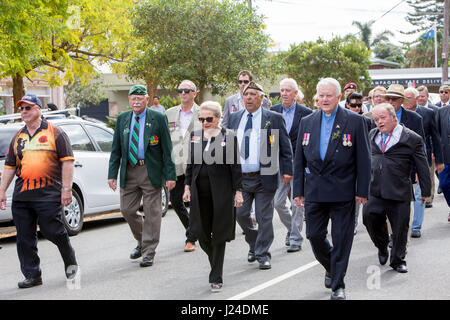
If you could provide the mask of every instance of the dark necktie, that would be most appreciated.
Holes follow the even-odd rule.
[[[132,133],[130,149],[129,155],[129,159],[132,165],[134,166],[137,164],[138,160],[138,156],[139,136],[139,117],[140,116],[136,115]]]
[[[248,129],[252,129],[252,115],[250,112],[247,116],[248,118],[244,131],[243,144],[245,153],[244,154],[244,159],[248,159],[249,155],[250,134],[250,130]]]

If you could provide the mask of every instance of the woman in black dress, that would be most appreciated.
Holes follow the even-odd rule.
[[[206,101],[200,107],[200,114],[199,119],[202,123],[202,130],[191,132],[190,153],[185,176],[185,192],[183,196],[183,201],[190,201],[190,227],[199,239],[200,246],[208,256],[211,268],[209,279],[212,292],[217,292],[221,290],[223,283],[223,267],[225,251],[225,243],[234,239],[236,219],[235,208],[243,204],[241,180],[242,175],[241,166],[238,162],[239,155],[237,139],[233,131],[227,130],[219,126],[219,121],[221,117],[221,106],[218,102]]]

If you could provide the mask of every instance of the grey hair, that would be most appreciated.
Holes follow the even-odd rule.
[[[429,97],[429,92],[427,87],[423,85],[420,86],[416,89],[420,92],[421,91],[427,92],[426,93]]]
[[[220,104],[220,103],[213,101],[204,101],[200,106],[200,111],[203,110],[205,110],[212,111],[216,117],[220,118],[222,114],[222,108]]]
[[[283,79],[280,83],[280,88],[283,84],[287,84],[291,86],[290,87],[295,91],[298,91],[299,89],[298,90],[298,85],[296,81],[294,79],[290,78],[287,78]]]
[[[188,79],[184,80],[180,83],[180,86],[184,83],[188,84],[191,88],[193,90],[196,92],[197,92],[197,88],[195,84],[190,80],[186,80]]]
[[[389,115],[393,116],[397,115],[396,114],[394,107],[391,104],[387,103],[382,103],[373,107],[372,112],[374,112],[378,110],[378,109],[382,109],[386,110],[389,114]]]
[[[339,83],[336,79],[332,78],[322,78],[318,83],[316,87],[316,91],[318,92],[320,88],[321,87],[330,85],[335,87],[336,95],[337,96],[339,96],[341,93],[341,87]]]
[[[419,94],[418,90],[412,87],[407,87],[409,88],[405,89],[404,93],[408,93],[411,92],[413,93],[415,98],[416,98],[420,95]]]

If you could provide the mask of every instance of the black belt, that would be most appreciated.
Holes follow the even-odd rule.
[[[257,172],[253,172],[241,173],[245,176],[255,176],[260,174],[260,171],[255,171]]]

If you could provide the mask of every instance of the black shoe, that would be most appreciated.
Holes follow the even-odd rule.
[[[247,259],[249,263],[251,263],[255,261],[256,261],[256,257],[254,252],[250,251],[248,253],[248,257]]]
[[[332,283],[331,274],[328,272],[326,272],[325,277],[324,284],[326,288],[330,289],[331,287],[331,281]]]
[[[18,283],[18,287],[21,288],[30,288],[35,286],[42,285],[42,279],[40,276],[36,278],[27,278],[21,282]]]
[[[346,298],[345,294],[345,290],[343,288],[339,288],[332,292],[330,299],[333,300],[345,300]]]
[[[401,264],[399,265],[395,267],[394,266],[394,270],[400,273],[407,273],[408,271],[407,266],[403,264]]]
[[[141,248],[142,247],[138,246],[134,249],[133,250],[130,255],[130,259],[134,259],[133,260],[138,258],[142,256]]]
[[[153,265],[153,260],[152,258],[144,257],[140,263],[140,267],[148,267]]]
[[[269,260],[265,260],[265,261],[259,263],[259,269],[264,270],[272,269],[271,268],[271,264]]]
[[[290,245],[290,246],[287,250],[288,253],[295,252],[297,252],[301,250],[301,246],[297,245]]]
[[[432,208],[433,207],[432,203],[426,203],[425,206],[425,208]]]
[[[412,230],[411,233],[411,237],[414,238],[420,238],[421,236],[421,231],[419,230]]]
[[[389,255],[387,248],[385,251],[381,250],[378,250],[378,256],[379,262],[381,265],[385,265],[387,262]]]

